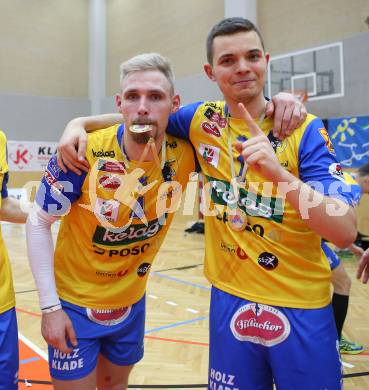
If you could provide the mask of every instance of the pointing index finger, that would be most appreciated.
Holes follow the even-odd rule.
[[[253,137],[261,135],[264,135],[264,133],[253,119],[245,107],[243,103],[238,103],[238,107],[240,110],[241,114],[250,130],[251,136]]]

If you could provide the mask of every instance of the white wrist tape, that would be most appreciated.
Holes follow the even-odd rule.
[[[61,304],[57,304],[55,305],[43,308],[41,308],[41,312],[44,314],[51,313],[56,311],[62,309],[62,308]]]

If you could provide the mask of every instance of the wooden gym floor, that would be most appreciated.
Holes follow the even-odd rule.
[[[202,265],[204,246],[203,236],[195,233],[185,235],[184,230],[190,223],[189,218],[177,215],[160,252],[153,266],[147,290],[147,314],[145,344],[145,357],[134,369],[130,378],[130,388],[160,388],[169,389],[206,388],[208,352],[208,323],[210,287],[203,275]],[[51,389],[46,360],[46,344],[40,334],[40,314],[37,295],[27,259],[24,227],[10,224],[2,224],[3,235],[7,245],[12,264],[17,303],[17,313],[21,337],[20,344],[20,389]],[[369,388],[369,313],[367,309],[369,304],[369,285],[365,286],[355,280],[356,260],[347,258],[344,263],[353,281],[350,299],[350,306],[344,332],[349,339],[367,345],[367,350],[357,356],[343,355],[346,390],[357,389],[364,390]],[[52,228],[56,235],[57,226]]]

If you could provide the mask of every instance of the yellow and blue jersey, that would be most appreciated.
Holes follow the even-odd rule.
[[[90,165],[89,172],[79,176],[71,172],[63,173],[57,164],[56,157],[51,158],[36,196],[36,203],[50,214],[62,216],[54,257],[54,264],[57,289],[60,298],[79,306],[95,308],[118,308],[130,305],[140,300],[144,294],[151,264],[163,241],[173,217],[173,212],[165,213],[165,206],[184,190],[190,175],[195,170],[193,149],[189,143],[171,136],[166,136],[166,157],[162,171],[157,167],[154,161],[140,163],[133,161],[128,161],[121,149],[124,126],[120,125],[89,134],[86,158]],[[178,182],[180,186],[172,187],[170,182]],[[132,188],[132,180],[138,185]],[[128,199],[132,200],[134,204],[129,204]]]
[[[0,229],[0,314],[15,306],[15,298],[10,264],[7,251],[1,232],[1,226]],[[2,199],[8,197],[7,184],[9,167],[8,169],[7,157],[6,136],[0,129],[0,187],[1,191],[0,202],[0,209],[1,207]]]
[[[205,239],[206,243],[205,266],[205,275],[214,286],[233,295],[256,302],[273,305],[300,308],[320,308],[330,303],[330,271],[328,263],[321,249],[321,237],[310,229],[297,211],[278,193],[276,184],[268,183],[252,166],[247,169],[245,186],[239,189],[238,201],[232,191],[230,157],[234,162],[236,176],[240,175],[243,169],[244,161],[232,145],[232,157],[228,151],[228,136],[233,144],[238,140],[244,141],[251,135],[244,120],[228,117],[225,101],[213,102],[199,102],[182,108],[170,117],[169,133],[190,140],[195,149],[205,180],[205,188],[210,199],[208,207],[212,215],[205,215]],[[265,118],[259,125],[270,141],[281,165],[295,176],[326,195],[337,197],[352,205],[353,197],[342,179],[343,173],[335,157],[333,146],[321,120],[309,114],[306,120],[289,138],[282,140],[274,138],[272,132],[273,122]],[[247,224],[242,231],[235,231],[228,224],[229,214],[236,206],[247,214]]]

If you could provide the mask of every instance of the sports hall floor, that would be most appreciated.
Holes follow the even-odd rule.
[[[190,223],[190,218],[177,215],[161,250],[153,266],[147,290],[147,314],[145,344],[145,357],[135,368],[131,374],[129,387],[139,389],[152,388],[173,389],[206,388],[208,352],[208,323],[210,287],[203,275],[202,263],[204,247],[203,234],[185,234],[184,230]],[[3,224],[3,235],[8,247],[13,269],[17,303],[17,312],[20,336],[20,382],[19,389],[51,389],[46,359],[46,345],[40,334],[40,314],[37,295],[27,259],[24,226]],[[365,286],[355,280],[356,261],[352,259],[344,259],[345,265],[353,280],[349,312],[345,327],[345,333],[348,338],[366,345],[367,349],[364,353],[355,356],[343,355],[345,377],[344,382],[346,390],[356,389],[361,390],[369,389],[369,285]],[[57,227],[53,227],[55,235]]]

